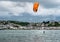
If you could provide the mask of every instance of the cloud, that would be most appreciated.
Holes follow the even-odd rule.
[[[0,1],[0,5],[1,7],[0,8],[3,7],[2,9],[4,8],[4,10],[1,10],[0,11],[11,13],[13,14],[11,15],[17,15],[24,12],[24,11],[23,7],[21,7],[17,6],[17,3],[16,2],[6,1]]]
[[[42,16],[53,15],[60,15],[60,7],[50,8],[48,8],[44,7],[41,3],[39,6],[38,12],[37,13],[33,12],[33,3],[31,2],[21,2],[9,1],[0,1],[0,10],[1,8],[0,13],[1,13],[0,16],[2,13],[2,15],[6,14],[8,16],[9,15],[13,15],[18,16],[22,14],[23,13],[27,13],[34,16],[40,16],[38,15]],[[47,0],[49,1],[46,0],[44,1],[48,3],[49,2],[56,4],[60,4],[59,2],[60,2],[60,1],[58,1],[57,2],[53,0],[54,1],[50,0],[51,1]]]
[[[19,2],[32,2],[32,3],[36,1],[43,5],[44,7],[49,8],[56,7],[60,6],[60,0],[0,0],[1,1],[8,1]]]

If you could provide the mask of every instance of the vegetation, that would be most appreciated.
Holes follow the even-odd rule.
[[[44,20],[42,23],[46,24],[44,25],[48,24],[48,26],[56,26],[54,27],[60,26],[59,22],[54,21],[56,22],[51,22],[50,24],[50,21],[45,22]]]
[[[14,21],[8,21],[11,23],[17,24],[22,26],[26,26],[30,23],[27,22],[24,22]]]
[[[0,24],[7,25],[5,24],[11,23],[23,26],[27,26],[31,24],[32,23],[27,22],[23,22],[15,21],[0,21]],[[49,24],[47,26],[57,26],[55,27],[60,26],[59,22],[53,21],[55,22],[46,21],[48,22],[43,21],[42,23],[33,23],[32,26],[37,26],[37,24],[41,26],[40,24],[44,24],[46,27],[46,24]]]

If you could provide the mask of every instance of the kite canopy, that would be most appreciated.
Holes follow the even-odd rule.
[[[39,3],[37,2],[35,2],[33,6],[33,11],[36,12],[38,11]]]

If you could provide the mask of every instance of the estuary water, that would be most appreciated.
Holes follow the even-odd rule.
[[[0,30],[0,42],[60,42],[60,30]]]

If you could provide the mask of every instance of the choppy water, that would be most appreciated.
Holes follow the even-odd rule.
[[[0,42],[60,42],[60,30],[0,30]],[[43,32],[44,31],[46,32]]]

